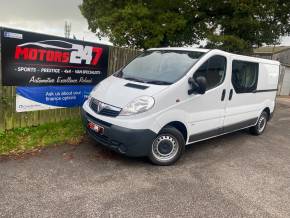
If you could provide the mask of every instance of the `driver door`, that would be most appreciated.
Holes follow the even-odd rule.
[[[207,81],[207,88],[205,94],[193,94],[189,96],[191,99],[188,105],[189,106],[188,111],[190,111],[190,124],[189,122],[190,132],[189,143],[212,137],[221,134],[223,129],[223,125],[225,114],[225,109],[227,100],[226,95],[227,85],[227,57],[219,55],[214,55],[201,65],[197,71],[193,75],[194,80],[198,77],[205,77]]]

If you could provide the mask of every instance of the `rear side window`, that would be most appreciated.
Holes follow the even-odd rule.
[[[236,93],[249,93],[255,91],[257,87],[258,78],[259,64],[257,63],[242,61],[234,60],[232,64],[232,83]]]
[[[226,73],[226,68],[227,62],[225,57],[218,55],[212,57],[202,65],[201,65],[199,69],[195,72],[194,77],[195,78],[202,76],[206,78],[207,82],[207,90],[214,88],[218,86],[223,83]]]

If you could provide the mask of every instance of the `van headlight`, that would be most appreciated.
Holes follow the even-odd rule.
[[[125,107],[122,110],[120,114],[122,117],[122,115],[125,116],[131,115],[144,112],[147,111],[152,108],[155,102],[154,98],[149,96],[142,96],[135,99],[131,102]]]

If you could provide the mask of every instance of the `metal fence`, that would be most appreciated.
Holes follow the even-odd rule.
[[[20,127],[24,127],[35,126],[46,123],[51,123],[78,117],[80,114],[80,108],[73,108],[55,109],[40,111],[24,112],[20,113],[16,113],[16,106],[15,108],[16,100],[16,86],[2,86],[0,82],[0,130],[10,129]],[[108,75],[110,75],[117,70],[127,63],[133,58],[139,54],[139,51],[131,49],[122,48],[114,47],[110,47],[109,54],[109,58]],[[2,76],[0,71],[0,81]],[[0,70],[1,72],[1,65]],[[1,46],[0,49],[1,52]]]

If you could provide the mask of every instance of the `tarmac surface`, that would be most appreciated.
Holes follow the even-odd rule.
[[[50,147],[41,151],[19,157],[0,160],[0,217],[290,217],[290,99],[280,99],[273,118],[262,136],[252,136],[245,130],[194,144],[188,147],[184,155],[174,166],[162,167],[152,165],[144,158],[128,158],[107,150],[89,139],[84,140],[80,145],[62,145]]]

